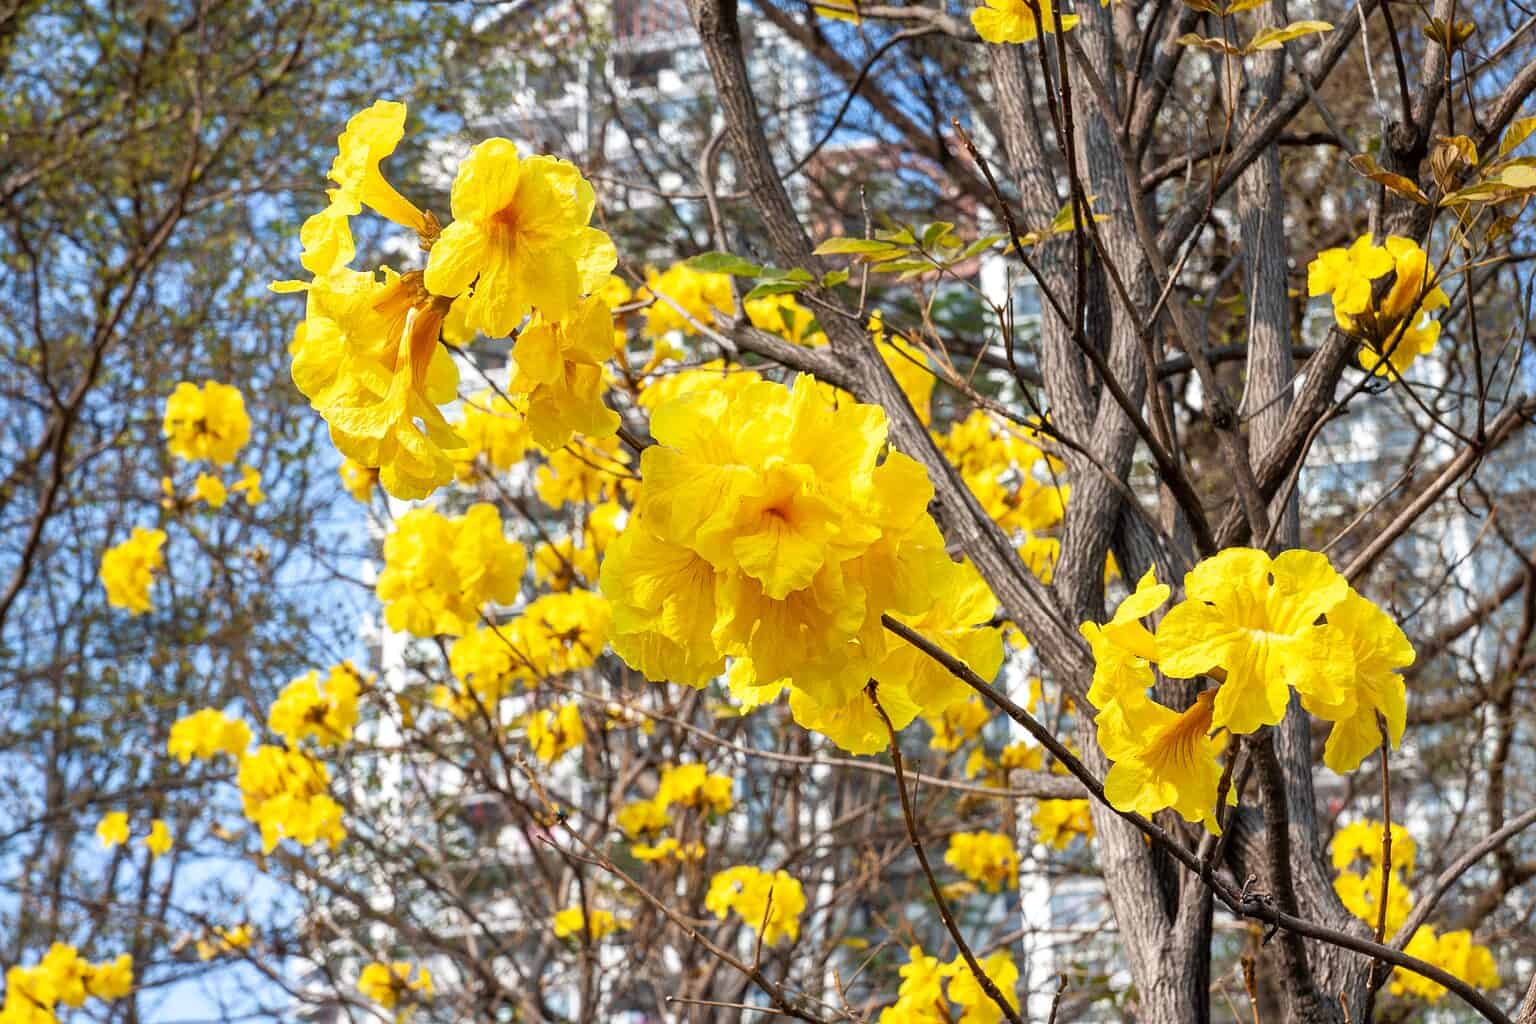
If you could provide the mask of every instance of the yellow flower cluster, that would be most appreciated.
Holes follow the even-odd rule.
[[[529,715],[526,721],[526,740],[535,757],[546,763],[550,763],[570,750],[580,747],[585,741],[585,732],[578,702],[572,701],[563,703],[556,708],[536,710]]]
[[[303,847],[324,839],[334,847],[346,835],[341,820],[341,806],[327,793],[331,773],[326,766],[305,752],[264,744],[240,760],[238,776],[244,814],[260,828],[264,853],[270,853],[283,838],[291,838]]]
[[[1329,848],[1337,874],[1333,884],[1345,908],[1373,929],[1380,919],[1382,876],[1385,857],[1383,824],[1379,821],[1361,820],[1339,828]],[[1406,953],[1433,964],[1472,985],[1493,988],[1501,981],[1490,949],[1473,942],[1470,931],[1462,930],[1438,934],[1434,928],[1421,924],[1403,949]],[[1391,856],[1384,932],[1389,938],[1404,926],[1414,904],[1407,880],[1413,876],[1418,844],[1401,824],[1391,824]],[[1447,991],[1440,984],[1415,973],[1399,969],[1394,972],[1389,990],[1394,994],[1419,998],[1431,1002],[1438,1001]],[[1354,865],[1363,862],[1363,867],[1357,871]]]
[[[733,910],[751,930],[761,933],[762,941],[770,947],[784,939],[795,940],[799,933],[799,917],[805,909],[806,901],[801,883],[781,869],[770,873],[749,865],[739,865],[717,873],[712,878],[705,900],[706,909],[722,920]]]
[[[471,506],[463,516],[451,519],[427,508],[415,508],[401,516],[383,544],[385,563],[375,590],[385,606],[385,620],[391,628],[426,637],[439,634],[462,635],[476,623],[486,604],[510,604],[518,595],[527,557],[522,547],[504,536],[499,514],[493,505],[482,503]]]
[[[934,735],[930,743],[930,749],[942,751],[955,751],[967,742],[977,737],[992,717],[986,706],[978,699],[973,697],[947,706],[936,716],[923,716],[930,722]]]
[[[882,1012],[877,1024],[998,1024],[1003,1018],[1002,1011],[981,986],[962,955],[943,965],[936,957],[925,954],[918,945],[908,950],[909,962],[898,971],[902,979],[896,1002]],[[1013,1009],[1018,1010],[1017,985],[1020,973],[1007,951],[999,951],[979,960],[979,967]]]
[[[332,666],[323,684],[316,670],[289,682],[269,709],[268,727],[293,748],[312,736],[321,746],[338,745],[350,739],[358,716],[358,698],[363,686],[363,679],[349,661]]]
[[[251,425],[241,393],[235,387],[209,380],[200,387],[190,382],[179,382],[165,403],[162,429],[172,456],[187,461],[208,461],[218,465],[230,464],[249,440]]]
[[[809,347],[819,347],[827,344],[828,340],[816,324],[814,313],[800,304],[793,294],[785,293],[749,300],[744,303],[744,310],[752,324],[763,331],[776,335],[792,343]]]
[[[536,474],[535,489],[541,500],[552,509],[559,509],[569,504],[593,505],[628,493],[633,478],[628,469],[631,459],[627,451],[620,446],[616,439],[609,438],[569,445],[549,453],[546,463]]]
[[[465,442],[465,447],[454,454],[456,474],[460,481],[469,481],[475,474],[476,460],[481,459],[487,469],[504,471],[521,462],[532,442],[527,421],[527,401],[521,396],[504,397],[486,389],[464,401],[461,420],[454,427]]]
[[[126,609],[135,615],[151,611],[153,607],[149,594],[156,573],[164,568],[165,560],[161,549],[168,538],[164,531],[135,526],[128,539],[110,548],[103,554],[100,570],[100,578],[111,606]]]
[[[249,439],[251,424],[240,392],[234,387],[207,380],[201,389],[186,381],[179,383],[167,399],[163,419],[163,429],[171,455],[186,461],[209,461],[216,466],[230,463]],[[237,481],[228,486],[218,475],[200,471],[193,484],[191,500],[202,501],[215,511],[225,505],[231,493],[243,494],[248,506],[257,506],[265,500],[260,473],[253,465],[243,464]],[[176,509],[173,484],[169,476],[162,480],[166,508]]]
[[[132,955],[125,953],[112,960],[93,964],[86,961],[73,946],[55,941],[36,966],[15,965],[6,970],[4,1002],[0,1006],[0,1024],[58,1024],[57,1007],[80,1008],[90,996],[107,1002],[122,999],[132,992],[134,980]]]
[[[913,344],[899,335],[885,330],[882,314],[877,310],[871,314],[868,327],[877,350],[922,423],[930,424],[932,411],[932,396],[936,380],[928,365],[927,357]]]
[[[581,906],[571,906],[557,912],[552,919],[552,926],[555,937],[560,939],[575,938],[599,941],[618,930],[629,927],[627,923],[618,919],[610,911],[598,909],[584,915]]]
[[[1001,426],[982,410],[975,410],[964,419],[953,424],[947,434],[935,436],[936,443],[954,465],[987,514],[1017,541],[1020,558],[1041,581],[1049,582],[1061,547],[1058,539],[1045,533],[1061,523],[1070,489],[1056,478],[1064,466],[1043,452],[1025,432]]]
[[[398,1006],[430,999],[434,992],[432,975],[426,966],[414,966],[408,962],[396,961],[391,963],[375,962],[365,966],[359,975],[358,988],[363,997],[388,1010],[393,1010]]]
[[[479,713],[478,707],[492,711],[517,681],[530,690],[543,679],[590,667],[605,648],[610,620],[609,604],[598,594],[582,590],[544,595],[527,605],[519,616],[501,626],[473,628],[455,640],[449,651],[449,667],[461,685],[457,688],[439,687],[434,702],[462,720]]]
[[[182,718],[173,724],[167,744],[168,753],[176,758],[184,765],[194,758],[208,760],[222,752],[236,759],[243,757],[252,739],[251,729],[243,720],[229,716],[217,709],[205,708]]]
[[[378,166],[404,138],[405,106],[381,100],[353,117],[339,138],[329,205],[303,224],[301,261],[311,280],[276,283],[275,291],[306,293],[306,314],[290,345],[294,381],[328,423],[336,447],[357,465],[377,469],[384,489],[399,498],[422,498],[453,477],[456,467],[447,452],[461,452],[467,443],[446,421],[440,407],[457,397],[458,373],[442,337],[467,338],[477,331],[505,337],[532,315],[513,347],[517,371],[510,390],[528,396],[531,435],[549,448],[565,443],[573,429],[611,435],[618,418],[602,404],[602,360],[612,352],[611,316],[601,298],[581,299],[602,289],[617,259],[612,242],[589,223],[596,203],[592,187],[570,163],[547,156],[521,157],[512,141],[495,137],[477,145],[458,167],[450,196],[454,221],[444,228],[390,186]],[[350,268],[356,253],[349,221],[366,206],[415,232],[429,254],[424,271],[375,273]]]
[[[716,816],[729,812],[734,805],[733,793],[734,783],[730,775],[710,774],[703,764],[663,765],[656,794],[652,799],[631,801],[616,812],[615,823],[630,840],[656,836],[672,824],[670,809],[674,807],[697,810],[704,814]],[[638,844],[631,846],[631,853],[642,861],[656,861],[670,858],[680,860],[697,860],[702,858],[705,849],[698,841],[683,843],[671,836],[652,845]]]
[[[698,332],[692,321],[708,326],[713,324],[715,312],[730,313],[734,304],[729,276],[722,274],[697,271],[683,263],[676,263],[663,272],[648,270],[646,286],[635,296],[639,301],[651,301],[644,314],[646,336],[655,340],[674,330],[688,336]]]
[[[1002,662],[1000,633],[988,625],[997,604],[972,565],[952,563],[926,507],[934,491],[918,463],[886,446],[886,417],[880,408],[834,399],[830,390],[801,375],[791,387],[755,380],[734,391],[691,390],[655,409],[651,426],[657,443],[642,454],[640,495],[625,530],[610,547],[601,569],[601,589],[613,606],[613,649],[651,680],[702,686],[724,670],[727,656],[751,658],[757,680],[789,684],[793,716],[854,752],[871,752],[887,744],[886,730],[863,690],[871,677],[879,681],[879,700],[898,729],[924,711],[935,714],[970,695],[967,687],[910,646],[887,636],[880,619],[883,613],[902,618],[989,678]]]
[[[1036,841],[1057,850],[1064,850],[1077,838],[1092,839],[1094,832],[1088,800],[1083,799],[1069,800],[1040,800],[1032,816],[1031,821],[1036,831]]]
[[[1413,662],[1413,648],[1389,615],[1353,590],[1322,554],[1294,549],[1273,558],[1259,550],[1233,547],[1204,560],[1185,576],[1185,599],[1166,612],[1155,636],[1141,622],[1166,602],[1171,591],[1148,572],[1107,623],[1082,625],[1097,662],[1088,700],[1097,708],[1098,742],[1114,765],[1105,781],[1106,795],[1117,808],[1149,814],[1171,806],[1186,819],[1216,828],[1216,802],[1225,738],[1212,733],[1245,734],[1282,721],[1293,689],[1309,712],[1334,724],[1325,747],[1325,763],[1340,773],[1352,771],[1381,744],[1375,716],[1382,713],[1395,747],[1406,724],[1405,686],[1397,670]],[[1153,683],[1153,663],[1170,677],[1189,678],[1221,670],[1225,679],[1182,712],[1166,708],[1146,696]]]
[[[615,502],[605,502],[591,507],[585,518],[584,529],[542,542],[534,548],[533,559],[536,580],[553,591],[562,592],[579,585],[596,584],[599,578],[599,564],[606,550],[621,531],[621,520],[625,513],[623,507]]]
[[[1004,834],[988,831],[955,833],[951,838],[944,861],[971,880],[980,884],[989,892],[997,892],[1004,888],[1016,888],[1018,879],[1019,856],[1011,839]]]
[[[1364,344],[1359,355],[1362,367],[1381,376],[1402,375],[1418,357],[1434,350],[1442,325],[1428,314],[1449,305],[1449,297],[1436,282],[1425,251],[1411,239],[1389,235],[1382,246],[1374,244],[1370,235],[1363,235],[1347,248],[1334,248],[1323,251],[1308,265],[1308,293],[1312,296],[1331,294],[1335,320],[1341,330],[1361,338]],[[1374,282],[1395,273],[1393,284],[1379,302],[1373,299]]]

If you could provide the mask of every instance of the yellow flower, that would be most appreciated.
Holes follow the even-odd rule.
[[[267,499],[261,486],[262,480],[260,472],[257,468],[248,464],[242,464],[241,469],[241,478],[229,489],[233,493],[243,494],[247,506],[252,507],[262,504]]]
[[[103,816],[96,827],[96,834],[102,846],[109,849],[127,842],[129,838],[128,818],[126,813],[121,811],[113,811]]]
[[[212,509],[221,509],[227,500],[228,492],[223,482],[216,477],[206,473],[200,473],[194,482],[193,495],[195,499],[205,501]]]
[[[570,750],[580,747],[585,742],[585,732],[581,717],[579,703],[567,702],[557,708],[535,711],[529,716],[526,726],[528,743],[535,757],[546,763],[550,763]]]
[[[955,1024],[997,1024],[1004,1019],[1002,1011],[982,987],[963,957],[958,956],[942,969],[949,978],[948,994],[949,1000],[962,1007],[962,1012],[955,1020]],[[986,976],[1003,995],[1006,1002],[1014,1009],[1018,1010],[1017,985],[1020,972],[1007,951],[998,951],[981,960],[979,965]]]
[[[251,947],[254,936],[252,929],[248,924],[240,924],[233,927],[214,926],[209,933],[209,937],[198,941],[196,946],[199,959],[206,961],[211,960],[219,956],[231,954]]]
[[[673,837],[667,837],[654,844],[636,844],[631,846],[631,853],[637,860],[648,863],[669,859],[685,862],[696,862],[703,859],[706,852],[702,842],[694,841],[683,844]]]
[[[426,285],[434,294],[464,298],[466,325],[493,337],[505,337],[534,309],[550,322],[562,321],[573,312],[580,296],[601,290],[618,259],[609,236],[588,224],[596,204],[593,189],[572,163],[546,156],[520,157],[514,143],[497,137],[477,144],[459,167],[450,193],[454,219],[433,245],[426,269]],[[605,325],[603,356],[612,351],[611,325]]]
[[[1218,698],[1217,690],[1201,692],[1192,706],[1181,714],[1149,700],[1129,709],[1117,703],[1097,715],[1099,742],[1107,757],[1115,762],[1105,780],[1105,795],[1117,809],[1149,815],[1170,806],[1189,822],[1203,822],[1213,834],[1220,831],[1216,818],[1217,791],[1222,770],[1219,758],[1226,738],[1211,738],[1213,704]]]
[[[707,326],[713,324],[715,312],[730,313],[734,306],[730,278],[724,274],[697,271],[683,263],[676,263],[662,273],[652,270],[648,271],[646,286],[637,293],[636,298],[652,302],[645,310],[645,336],[654,339],[674,330],[690,336],[699,332],[691,320]]]
[[[1406,687],[1397,670],[1412,664],[1416,657],[1413,647],[1399,626],[1383,610],[1351,589],[1343,600],[1327,613],[1329,625],[1348,639],[1354,658],[1353,678],[1345,682],[1339,699],[1331,703],[1304,696],[1303,703],[1312,714],[1334,723],[1325,747],[1324,762],[1333,770],[1343,774],[1357,769],[1362,760],[1382,744],[1377,718],[1378,712],[1384,717],[1392,747],[1396,749],[1406,728]]]
[[[632,801],[624,805],[616,814],[615,821],[622,832],[630,839],[637,839],[643,836],[659,833],[671,823],[670,816],[665,805],[653,799]]]
[[[971,12],[971,21],[978,34],[986,41],[997,44],[1031,42],[1043,31],[1053,35],[1056,31],[1055,14],[1050,0],[1037,0],[1041,18],[1037,22],[1035,14],[1026,0],[987,0],[986,6],[979,7]],[[1064,13],[1060,18],[1062,31],[1069,31],[1079,23],[1079,16]]]
[[[415,967],[413,976],[413,965],[403,960],[389,963],[375,962],[365,966],[359,975],[358,990],[367,999],[387,1009],[394,1009],[403,1001],[413,1001],[431,998],[434,991],[431,974],[425,966]]]
[[[185,766],[192,758],[211,759],[221,752],[239,759],[249,746],[252,736],[249,726],[242,720],[228,716],[216,709],[204,708],[173,723],[167,745],[168,753]]]
[[[508,387],[511,392],[528,395],[527,424],[535,442],[549,451],[560,447],[578,433],[596,438],[613,436],[620,422],[618,415],[603,403],[604,373],[602,364],[612,351],[612,316],[599,295],[584,299],[566,318],[557,320],[536,314],[519,334],[511,355],[517,369]]]
[[[609,911],[598,909],[586,915],[580,906],[572,906],[557,912],[551,921],[555,938],[584,938],[591,941],[599,941],[618,930],[628,927],[627,923],[620,921]]]
[[[187,461],[207,460],[221,465],[230,463],[249,439],[251,425],[241,394],[236,388],[207,380],[201,389],[189,382],[179,382],[165,404],[163,430],[171,455]]]
[[[1421,925],[1404,948],[1404,952],[1438,966],[1471,985],[1482,988],[1495,988],[1501,983],[1496,961],[1487,947],[1473,943],[1469,931],[1461,930],[1437,936],[1433,928]],[[1393,994],[1414,996],[1432,1003],[1437,1002],[1447,991],[1442,985],[1420,975],[1400,968],[1393,972],[1390,990]]]
[[[727,813],[733,806],[733,779],[727,775],[710,774],[704,764],[692,763],[688,764],[663,766],[655,802],[663,810],[675,805],[703,809],[717,815]]]
[[[264,854],[269,854],[283,838],[291,838],[301,846],[309,846],[323,839],[334,847],[346,835],[341,820],[341,808],[327,793],[330,775],[326,766],[305,753],[269,745],[263,745],[240,759],[238,778],[245,817],[260,827]]]
[[[881,312],[877,310],[871,314],[868,324],[872,339],[886,366],[909,401],[921,422],[926,425],[930,423],[932,396],[936,380],[934,373],[929,369],[927,358],[920,349],[899,335],[885,332]]]
[[[1449,297],[1436,282],[1426,254],[1413,240],[1389,235],[1384,246],[1394,261],[1396,276],[1392,287],[1382,300],[1367,334],[1368,342],[1360,351],[1361,366],[1380,376],[1404,373],[1418,357],[1434,350],[1442,326],[1429,313],[1449,305]]]
[[[355,215],[360,212],[359,203],[373,209],[390,220],[424,235],[430,231],[427,217],[412,203],[401,195],[383,176],[379,168],[380,162],[394,151],[403,137],[407,107],[401,103],[381,100],[350,118],[345,130],[338,138],[338,152],[327,175],[339,185],[338,197],[346,215]]]
[[[796,940],[799,933],[799,917],[806,905],[803,889],[799,882],[782,869],[770,874],[748,864],[729,868],[714,875],[705,898],[705,908],[722,920],[733,910],[749,928],[760,933],[764,944],[774,946],[782,939]]]
[[[657,442],[642,454],[640,497],[623,533],[605,554],[600,587],[614,605],[614,650],[649,678],[701,686],[723,670],[726,657],[751,659],[757,680],[789,682],[795,720],[825,732],[847,749],[866,753],[886,745],[885,729],[863,690],[871,677],[880,680],[880,701],[900,729],[922,709],[938,715],[968,689],[884,631],[881,615],[897,615],[989,674],[1002,659],[996,632],[986,626],[996,605],[971,566],[952,562],[926,507],[934,492],[922,467],[899,452],[887,452],[884,410],[840,398],[830,389],[802,375],[791,388],[760,380],[732,390],[691,390],[654,410],[651,427]]]
[[[650,377],[640,390],[637,401],[642,408],[653,411],[671,401],[685,395],[703,391],[714,391],[732,397],[763,378],[755,372],[717,359],[687,369],[655,374]]]
[[[382,486],[396,497],[423,498],[452,477],[453,466],[445,451],[463,448],[463,441],[448,424],[438,407],[457,398],[458,369],[439,339],[452,301],[427,291],[421,270],[398,274],[386,267],[382,275],[351,270],[343,264],[317,270],[312,282],[278,282],[271,287],[278,292],[306,291],[306,317],[295,332],[290,348],[294,383],[329,424],[333,441],[342,454],[363,466],[378,469]],[[334,230],[345,237],[344,255],[349,261],[353,251],[344,216]]]
[[[124,998],[132,992],[134,980],[132,954],[123,953],[114,959],[90,965],[85,981],[87,990],[90,995],[106,1001],[110,1001]],[[0,1010],[0,1019],[5,1015]]]
[[[450,519],[423,507],[410,510],[396,521],[395,529],[384,541],[385,566],[375,586],[389,627],[425,637],[441,634],[462,635],[475,623],[486,604],[509,604],[517,597],[526,563],[524,548],[503,536],[499,513],[493,505],[482,503],[471,506],[462,517]]]
[[[1005,747],[999,758],[999,766],[1005,770],[1021,769],[1031,771],[1040,771],[1043,761],[1042,749],[1019,740]]]
[[[154,859],[168,852],[173,844],[173,840],[166,823],[160,819],[156,819],[152,822],[150,834],[143,839],[144,844]]]
[[[1393,270],[1393,260],[1385,248],[1374,244],[1370,235],[1362,235],[1348,248],[1332,248],[1321,252],[1308,266],[1308,294],[1313,297],[1331,293],[1334,312],[1341,325],[1347,327],[1347,318],[1366,310],[1371,303],[1372,282]]]
[[[800,304],[793,294],[778,294],[745,301],[744,309],[751,323],[759,329],[778,336],[792,343],[809,347],[825,346],[829,342],[823,332],[815,328],[815,314]]]
[[[293,747],[312,736],[322,746],[341,744],[350,739],[358,716],[357,704],[363,681],[351,662],[341,662],[331,668],[322,688],[318,671],[312,671],[290,682],[274,702],[269,712],[268,727]]]
[[[1219,667],[1227,674],[1215,697],[1212,725],[1240,735],[1282,721],[1292,687],[1320,704],[1338,705],[1354,672],[1352,653],[1342,632],[1316,622],[1344,599],[1350,587],[1321,554],[1297,550],[1284,552],[1275,559],[1256,549],[1232,548],[1204,560],[1185,576],[1186,599],[1168,612],[1158,630],[1157,645],[1162,671],[1177,677],[1192,677]]]
[[[610,627],[611,611],[608,603],[601,595],[585,590],[543,595],[526,606],[521,616],[510,625],[507,634],[517,654],[537,679],[560,675],[590,667],[605,648]]]
[[[987,831],[955,833],[951,838],[945,857],[945,862],[970,879],[980,884],[989,892],[997,892],[1004,888],[1016,888],[1018,879],[1019,857],[1012,840],[1003,834]]]
[[[1449,296],[1435,283],[1426,252],[1412,239],[1388,235],[1383,246],[1374,244],[1370,235],[1362,235],[1348,249],[1336,248],[1323,251],[1308,267],[1308,292],[1312,296],[1331,293],[1336,323],[1345,332],[1360,336],[1365,342],[1360,353],[1361,366],[1380,376],[1401,375],[1420,356],[1434,349],[1441,325],[1428,314],[1449,304]],[[1373,282],[1395,272],[1394,284],[1378,304],[1372,301]]]
[[[378,483],[378,469],[364,466],[350,459],[344,458],[338,470],[344,489],[358,502],[368,504],[372,497],[373,489]]]
[[[531,442],[525,401],[520,398],[510,399],[485,390],[465,401],[462,421],[455,428],[465,442],[465,449],[455,456],[459,480],[469,480],[473,475],[475,458],[482,457],[491,469],[507,470],[521,461]]]
[[[594,505],[604,500],[617,498],[629,476],[630,455],[614,438],[576,442],[550,452],[545,466],[540,467],[536,476],[536,490],[541,500],[552,509],[558,509],[570,504]]]
[[[1088,800],[1039,800],[1031,820],[1036,832],[1037,841],[1058,850],[1065,850],[1076,837],[1092,838],[1094,833]]]
[[[928,719],[935,733],[929,745],[932,750],[953,751],[977,736],[991,718],[990,712],[981,701],[973,697],[951,704],[940,714]]]
[[[128,609],[133,615],[152,611],[149,593],[156,573],[164,567],[165,561],[161,550],[167,538],[163,530],[134,527],[129,539],[104,552],[100,569],[100,576],[110,606]]]
[[[1332,862],[1336,869],[1345,869],[1358,860],[1368,861],[1371,867],[1379,871],[1384,856],[1383,827],[1380,821],[1360,820],[1341,827],[1335,834],[1330,846]],[[1417,849],[1416,841],[1401,823],[1393,823],[1391,829],[1393,869],[1411,877],[1416,859]]]

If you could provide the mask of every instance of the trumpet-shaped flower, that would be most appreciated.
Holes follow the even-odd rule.
[[[1026,43],[1034,40],[1043,31],[1048,34],[1056,34],[1056,16],[1051,0],[1038,0],[1039,18],[1027,0],[987,0],[986,4],[971,11],[971,21],[978,34],[987,42],[998,44],[1013,43]],[[1061,31],[1069,31],[1077,25],[1080,19],[1077,15],[1063,14],[1059,18]]]
[[[1168,612],[1157,632],[1157,647],[1162,671],[1176,677],[1191,677],[1221,667],[1227,676],[1215,696],[1213,725],[1239,735],[1282,721],[1292,688],[1320,704],[1338,705],[1353,674],[1353,658],[1343,633],[1317,622],[1345,598],[1349,586],[1321,554],[1298,550],[1285,552],[1273,559],[1256,549],[1232,548],[1200,562],[1185,578],[1186,599]]]
[[[614,435],[619,425],[619,416],[603,403],[604,374],[602,363],[612,353],[612,317],[601,296],[592,296],[581,302],[560,320],[539,313],[525,326],[515,342],[512,357],[517,369],[509,385],[512,392],[528,395],[528,425],[534,441],[547,450],[559,449],[576,433],[598,438]]]
[[[1209,831],[1218,834],[1217,803],[1224,738],[1211,738],[1213,707],[1218,692],[1209,690],[1201,692],[1192,706],[1181,714],[1151,701],[1135,710],[1135,717],[1113,715],[1116,708],[1099,713],[1099,741],[1107,757],[1114,762],[1105,781],[1105,796],[1117,809],[1149,815],[1170,806],[1189,822],[1204,822]]]
[[[439,296],[464,297],[466,326],[494,337],[508,336],[533,309],[551,323],[562,321],[574,311],[580,296],[600,291],[617,261],[616,250],[605,232],[588,226],[595,206],[595,192],[572,163],[546,156],[520,157],[514,143],[497,137],[478,144],[460,164],[450,193],[453,219],[433,245],[426,269],[426,287]],[[611,324],[604,324],[604,357],[612,351]]]
[[[108,813],[101,818],[96,827],[96,834],[102,846],[109,849],[126,843],[129,838],[128,818],[126,812],[116,811]]]

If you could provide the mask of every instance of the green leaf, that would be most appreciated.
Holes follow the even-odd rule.
[[[953,224],[945,222],[934,222],[924,226],[921,237],[921,246],[926,249],[933,249],[953,228]]]
[[[711,273],[722,273],[735,276],[756,277],[763,273],[764,268],[750,262],[739,256],[726,252],[712,251],[695,256],[685,261],[686,265],[695,270]]]
[[[848,237],[833,237],[825,240],[815,248],[814,253],[820,255],[864,254],[885,252],[894,248],[890,242],[873,239],[867,239]]]
[[[759,298],[776,295],[796,293],[804,289],[808,282],[789,280],[774,280],[770,281],[763,281],[754,286],[744,297],[744,302]]]
[[[820,281],[821,288],[829,288],[846,283],[851,276],[847,270],[835,270],[823,274]]]
[[[980,237],[967,246],[955,262],[960,262],[973,257],[984,251],[991,249],[998,243],[1007,239],[1007,234],[993,234]]]

